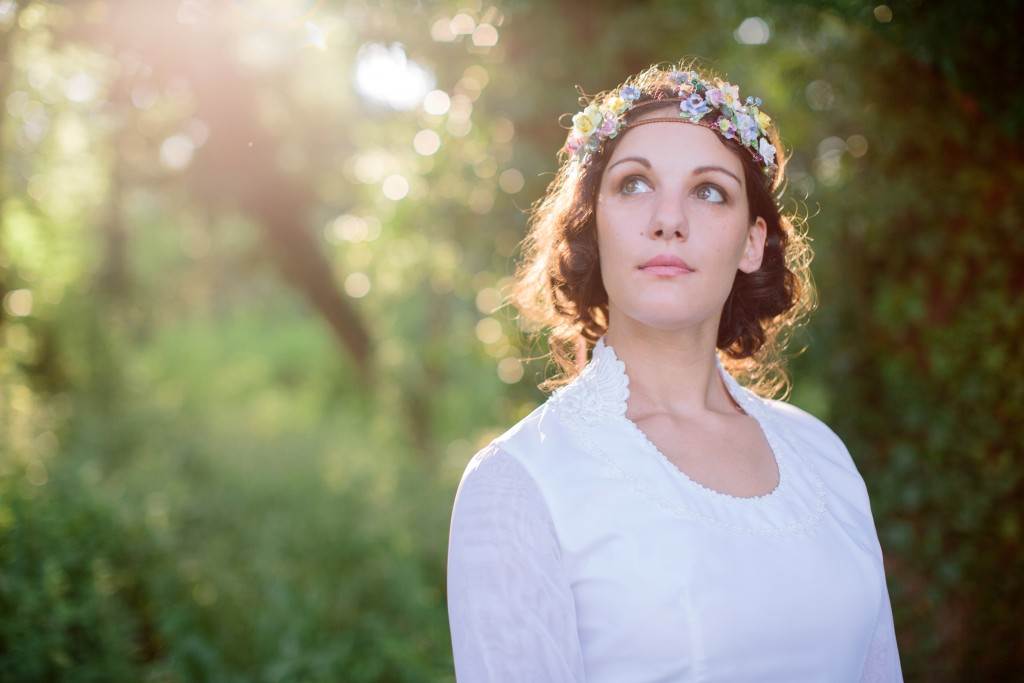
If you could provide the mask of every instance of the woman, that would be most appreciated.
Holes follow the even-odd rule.
[[[545,403],[473,456],[455,494],[448,551],[448,605],[457,680],[467,683],[490,681],[621,683],[685,681],[902,681],[883,560],[865,485],[843,441],[820,419],[782,400],[767,398],[735,379],[724,363],[770,390],[786,336],[814,304],[807,243],[773,201],[784,170],[778,134],[757,98],[740,99],[738,87],[681,63],[667,69],[654,65],[613,91],[599,94],[573,120],[559,173],[532,214],[525,259],[517,274],[516,303],[527,320],[549,330],[549,344],[564,374],[541,388],[557,388]]]

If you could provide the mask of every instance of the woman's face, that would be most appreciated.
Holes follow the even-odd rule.
[[[608,296],[611,321],[624,315],[646,326],[667,330],[698,325],[710,321],[716,332],[723,305],[731,290],[738,269],[748,273],[760,268],[767,228],[763,217],[750,224],[742,163],[714,132],[699,125],[676,122],[655,122],[624,132],[607,165],[598,192],[596,217],[601,273]],[[665,255],[677,256],[693,269],[689,271],[643,268],[651,258]],[[659,115],[651,110],[639,118]]]

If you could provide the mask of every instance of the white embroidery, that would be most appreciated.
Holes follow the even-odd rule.
[[[777,424],[773,415],[761,397],[739,384],[723,367],[716,356],[716,365],[731,395],[744,410],[759,423],[774,454],[779,472],[779,483],[773,491],[759,496],[739,497],[709,488],[692,479],[670,461],[635,423],[626,416],[630,382],[624,364],[602,338],[595,345],[591,360],[574,380],[551,395],[549,402],[586,451],[640,495],[675,517],[708,523],[740,532],[764,535],[787,535],[812,532],[817,526],[827,506],[825,485],[811,463],[802,457]],[[745,511],[749,523],[739,524],[728,519],[703,512],[679,498],[668,500],[652,491],[643,478],[617,464],[600,437],[600,430],[610,426],[625,430],[642,450],[663,462],[687,490],[707,501],[710,507],[727,512]],[[803,495],[811,498],[809,510],[796,518],[776,522],[771,519],[770,510],[779,515],[777,505],[800,500],[802,479],[809,480],[810,485]],[[799,476],[794,467],[800,467]]]

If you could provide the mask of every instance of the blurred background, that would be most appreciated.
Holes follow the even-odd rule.
[[[867,483],[883,548],[906,680],[1011,680],[1024,666],[1022,524],[1024,265],[1021,55],[1012,2],[635,2],[248,0],[0,0],[0,679],[7,681],[453,681],[444,587],[448,527],[455,488],[471,454],[546,399],[535,386],[554,370],[503,302],[531,205],[550,181],[566,131],[558,116],[578,110],[576,85],[590,95],[653,63],[695,57],[765,102],[792,156],[784,208],[808,219],[821,307],[792,349],[793,402],[828,422],[843,437]]]

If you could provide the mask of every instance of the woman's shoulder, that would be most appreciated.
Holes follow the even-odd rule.
[[[496,450],[511,458],[518,460],[525,468],[536,476],[541,477],[544,470],[557,466],[569,456],[563,419],[558,411],[553,409],[553,402],[549,399],[539,404],[530,412],[496,436],[473,457],[479,461],[491,457],[500,457],[482,451]]]
[[[769,406],[775,414],[788,422],[791,426],[808,432],[819,438],[830,440],[839,438],[832,428],[822,419],[809,411],[785,400],[765,398],[763,402]]]
[[[788,434],[797,437],[813,450],[828,457],[837,463],[856,470],[856,466],[844,441],[827,422],[807,410],[786,401],[777,399],[762,399],[776,421]]]
[[[819,464],[822,459],[855,475],[860,479],[860,472],[843,438],[822,419],[790,402],[774,398],[763,399],[772,417],[788,436],[795,437],[803,447],[804,451],[812,455]]]
[[[848,491],[861,509],[870,515],[870,503],[866,484],[845,442],[827,422],[806,410],[786,401],[775,399],[763,399],[774,421],[785,437],[799,450],[801,455],[835,488]]]
[[[460,483],[460,488],[471,477],[478,479],[504,478],[521,480],[530,478],[530,468],[525,456],[536,452],[544,446],[542,421],[544,423],[545,404],[541,404],[503,432],[491,439],[474,453],[465,466]]]
[[[455,493],[451,516],[449,541],[450,559],[481,552],[493,557],[501,554],[500,549],[521,550],[525,548],[550,550],[556,556],[557,537],[546,498],[533,475],[515,455],[504,448],[498,440],[492,440],[471,457],[465,468]]]
[[[572,488],[565,483],[579,478],[582,454],[567,430],[562,419],[549,400],[543,402],[526,415],[478,448],[466,464],[459,487],[492,486],[496,480],[503,480],[506,487],[514,487],[522,492],[528,489],[535,490],[547,501]]]
[[[464,468],[456,494],[456,498],[470,490],[476,495],[486,491],[493,501],[498,493],[509,499],[517,498],[521,500],[528,494],[532,494],[537,487],[529,471],[515,455],[505,448],[499,440],[494,439],[475,452]]]

